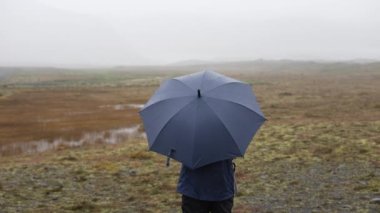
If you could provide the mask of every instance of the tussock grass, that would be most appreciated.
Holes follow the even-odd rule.
[[[380,196],[380,112],[376,106],[380,105],[379,72],[364,73],[304,73],[300,72],[278,73],[271,72],[259,73],[235,73],[231,76],[251,82],[268,120],[255,137],[244,158],[236,159],[238,190],[235,200],[234,212],[380,212],[379,204],[371,204],[369,200]],[[179,212],[180,196],[175,192],[180,164],[174,161],[168,169],[165,165],[165,157],[148,151],[146,140],[132,139],[116,145],[98,145],[53,151],[32,155],[9,156],[0,158],[0,210],[8,212]],[[122,126],[140,122],[136,110],[112,111],[106,108],[95,110],[97,106],[107,103],[144,103],[158,85],[145,88],[129,85],[110,88],[55,88],[51,91],[39,88],[20,89],[0,101],[0,136],[8,141],[55,137],[59,135],[65,137],[75,137],[78,132]],[[46,119],[61,118],[64,112],[79,112],[85,109],[94,113],[81,114],[50,123],[44,131],[39,130],[36,114]],[[145,73],[140,79],[152,79],[158,76],[165,78],[171,74]],[[58,129],[69,127],[74,130],[62,131]]]
[[[330,124],[288,125],[275,125],[265,124],[244,157],[236,160],[237,166],[238,193],[235,200],[235,212],[246,212],[253,209],[257,212],[301,211],[308,209],[324,212],[338,211],[348,207],[353,211],[359,212],[379,208],[375,205],[369,204],[369,200],[380,193],[380,159],[378,151],[380,147],[374,140],[362,140],[364,135],[375,136],[380,128],[380,122],[365,123],[340,123],[331,128]],[[163,212],[178,211],[180,197],[175,192],[180,165],[175,161],[169,169],[165,165],[165,158],[157,154],[148,152],[146,142],[141,140],[136,140],[117,145],[102,147],[98,146],[44,153],[43,160],[39,161],[40,156],[24,156],[15,161],[16,156],[4,158],[0,168],[2,188],[0,195],[4,203],[3,207],[11,211],[21,208],[27,210],[56,211],[63,209],[70,211],[122,211]],[[16,203],[21,199],[20,194],[26,197],[16,208],[12,203]],[[34,203],[43,203],[43,207],[35,207]],[[359,124],[362,130],[358,135],[356,129]]]

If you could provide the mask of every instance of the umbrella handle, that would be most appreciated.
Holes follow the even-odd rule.
[[[175,150],[174,149],[170,149],[170,150],[167,156],[166,166],[169,167],[170,165],[170,158]]]

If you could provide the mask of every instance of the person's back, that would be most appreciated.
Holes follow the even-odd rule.
[[[217,162],[193,170],[182,165],[182,167],[178,184],[177,191],[182,194],[182,208],[183,212],[195,212],[199,213],[204,212],[231,212],[235,190],[234,179],[234,167],[231,159]]]

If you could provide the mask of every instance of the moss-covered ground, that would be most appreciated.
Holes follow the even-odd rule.
[[[249,147],[244,158],[236,159],[238,190],[234,203],[234,212],[328,212],[380,212],[380,205],[376,200],[380,195],[380,84],[378,71],[367,74],[343,76],[341,73],[332,75],[316,73],[279,73],[233,74],[234,77],[244,79],[252,83],[263,110],[269,119],[260,130]],[[147,151],[147,142],[141,139],[131,139],[122,143],[114,145],[97,145],[55,150],[37,154],[8,156],[0,158],[0,212],[180,212],[180,196],[176,192],[176,186],[180,165],[174,161],[170,167],[165,166],[165,158],[155,153]],[[142,99],[146,100],[150,94],[146,94]]]

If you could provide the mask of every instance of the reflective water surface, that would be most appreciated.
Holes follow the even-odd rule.
[[[0,146],[0,156],[5,156],[19,154],[29,154],[38,153],[50,150],[58,149],[60,147],[77,147],[82,146],[88,144],[115,144],[127,141],[133,138],[146,138],[145,133],[139,132],[140,125],[136,125],[136,126],[113,129],[105,131],[97,132],[91,132],[83,134],[81,138],[77,140],[65,140],[61,138],[57,138],[53,140],[43,140],[24,142],[19,142]]]

